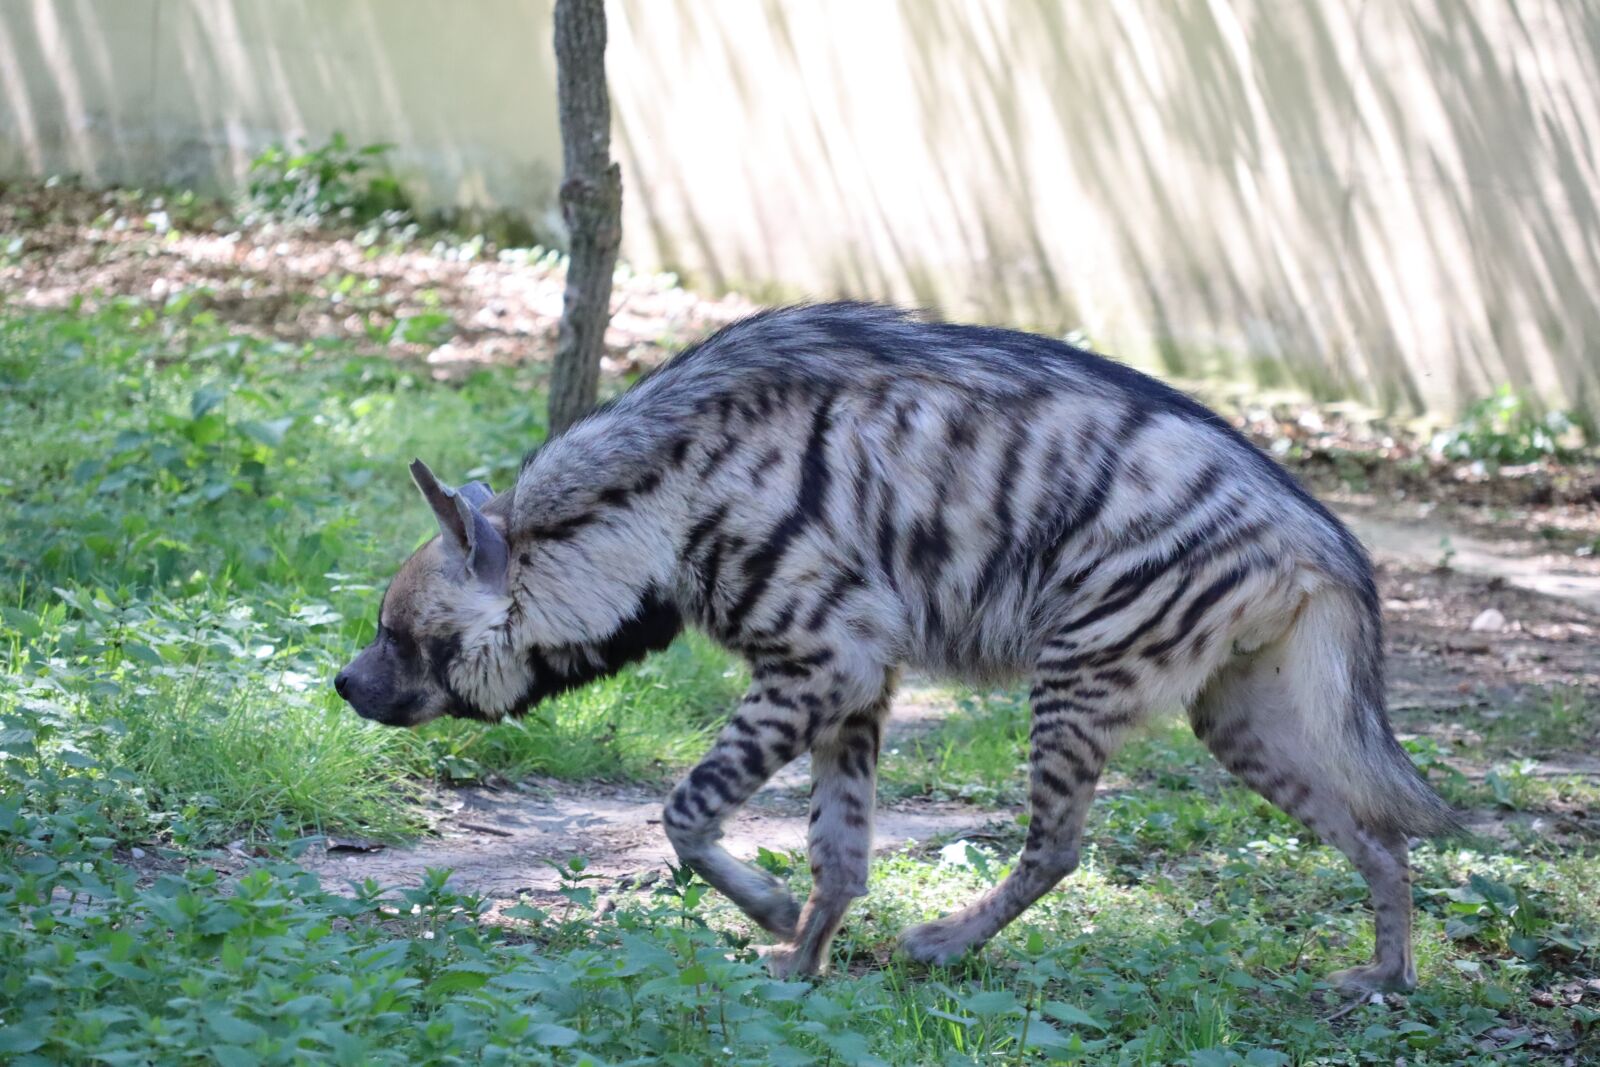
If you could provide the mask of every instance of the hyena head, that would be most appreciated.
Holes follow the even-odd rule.
[[[523,711],[545,699],[615,673],[618,669],[670,644],[683,628],[678,608],[655,590],[645,590],[631,614],[603,637],[547,646],[519,644],[509,623],[514,614],[510,545],[507,539],[504,498],[496,499],[487,485],[474,481],[455,490],[439,482],[425,464],[416,460],[410,470],[439,525],[439,535],[417,550],[402,566],[382,599],[376,637],[334,680],[336,691],[363,717],[385,725],[416,726],[445,715],[491,722]]]
[[[439,482],[420,459],[411,465],[412,475],[438,522],[440,534],[421,547],[404,563],[383,596],[375,639],[335,677],[335,690],[363,717],[386,725],[413,727],[444,715],[485,720],[494,720],[511,710],[530,685],[528,661],[508,648],[505,621],[511,604],[509,580],[510,551],[502,520],[488,504],[494,495],[486,484],[473,481],[455,490]]]

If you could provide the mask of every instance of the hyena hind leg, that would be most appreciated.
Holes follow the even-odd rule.
[[[1031,697],[1033,718],[1030,736],[1029,825],[1024,849],[1014,869],[1000,885],[961,911],[906,930],[900,939],[903,952],[916,961],[944,964],[987,941],[1078,867],[1083,826],[1103,767],[1139,716],[1137,696],[1114,681],[1119,672],[1094,672],[1076,667],[1083,657],[1065,654],[1069,650],[1047,648]]]
[[[1347,742],[1309,743],[1302,715],[1341,715],[1342,710],[1310,706],[1315,692],[1289,678],[1289,666],[1270,654],[1229,666],[1208,684],[1190,712],[1196,732],[1223,765],[1257,792],[1339,850],[1352,862],[1369,886],[1375,914],[1375,957],[1371,963],[1336,972],[1328,980],[1343,992],[1406,991],[1417,985],[1411,940],[1412,901],[1406,836],[1395,829],[1372,825],[1360,815],[1363,809],[1353,784],[1363,772],[1347,765],[1363,756]],[[1338,730],[1321,736],[1338,738]]]

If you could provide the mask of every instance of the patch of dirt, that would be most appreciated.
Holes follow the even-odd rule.
[[[417,884],[427,867],[452,867],[457,883],[498,901],[552,896],[561,881],[552,865],[581,854],[588,863],[587,873],[600,876],[598,888],[604,893],[658,876],[675,857],[659,822],[668,789],[535,780],[507,789],[472,787],[452,791],[435,836],[408,848],[369,848],[366,843],[313,849],[301,861],[334,888],[370,877],[384,884]],[[781,770],[729,823],[722,843],[738,857],[753,857],[761,847],[778,852],[805,850],[810,767],[808,755]],[[879,852],[986,832],[994,823],[1011,823],[1015,813],[909,797],[906,801],[878,805],[873,843]],[[936,725],[951,708],[925,686],[913,682],[902,691],[884,745],[904,745]]]
[[[453,798],[454,811],[440,823],[440,835],[413,848],[358,852],[312,851],[302,862],[333,886],[370,877],[386,884],[415,884],[427,867],[452,867],[457,883],[499,900],[553,894],[561,880],[551,865],[581,854],[588,862],[587,873],[599,875],[601,891],[609,891],[622,878],[636,882],[663,871],[674,856],[659,823],[666,791],[629,787],[574,786],[563,782],[542,796],[517,790],[462,789]],[[729,823],[723,843],[737,856],[753,857],[761,846],[774,851],[805,850],[805,795],[768,787]],[[917,803],[880,807],[876,817],[875,848],[882,851],[979,831],[1003,816],[964,805]]]
[[[1358,509],[1342,509],[1354,530],[1368,544],[1376,563],[1390,649],[1391,705],[1397,709],[1451,709],[1470,704],[1517,705],[1532,692],[1567,686],[1600,694],[1600,559],[1557,556],[1541,551],[1537,540],[1524,537],[1491,541],[1435,524],[1403,521]],[[1446,538],[1452,554],[1449,567],[1438,566]]]
[[[60,308],[79,298],[92,305],[109,297],[135,297],[159,306],[186,293],[192,309],[208,309],[241,331],[292,342],[342,337],[364,350],[427,359],[441,378],[484,362],[540,362],[550,358],[563,304],[564,271],[553,258],[471,241],[364,235],[267,224],[243,228],[216,204],[180,206],[130,193],[16,183],[0,187],[0,290],[15,305]],[[656,365],[678,348],[755,309],[736,295],[713,300],[682,290],[670,276],[623,273],[618,275],[603,371],[617,377]],[[423,332],[443,339],[441,344],[382,339],[399,319],[443,315]]]
[[[1491,539],[1484,527],[1444,526],[1425,512],[1344,507],[1340,510],[1373,553],[1388,636],[1390,702],[1398,730],[1424,733],[1445,746],[1447,762],[1474,783],[1488,779],[1491,764],[1460,755],[1482,747],[1484,733],[1493,733],[1497,762],[1515,761],[1522,777],[1550,780],[1579,779],[1600,786],[1600,560],[1550,551],[1547,538],[1504,527]],[[1552,796],[1536,812],[1486,808],[1462,813],[1468,833],[1504,841],[1536,834],[1548,841],[1591,842],[1600,838],[1600,805]],[[1578,711],[1576,720],[1561,727],[1559,741],[1539,741],[1552,698],[1563,697]],[[1442,538],[1451,550],[1449,567],[1438,566]]]

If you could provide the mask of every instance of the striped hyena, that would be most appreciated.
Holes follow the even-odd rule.
[[[900,666],[980,682],[1026,675],[1031,686],[1030,819],[1021,858],[1001,885],[958,913],[907,930],[901,944],[912,959],[945,962],[988,940],[1077,866],[1084,819],[1104,763],[1151,709],[1186,706],[1196,732],[1230,771],[1344,852],[1367,880],[1376,904],[1376,960],[1334,976],[1352,990],[1413,986],[1406,837],[1446,830],[1451,814],[1416,772],[1387,725],[1378,601],[1365,552],[1339,521],[1214,413],[1153,379],[1067,344],[1006,330],[924,323],[882,307],[838,303],[762,313],[719,331],[527,457],[512,491],[496,496],[479,482],[452,491],[418,462],[412,470],[441,531],[403,565],[382,601],[377,638],[336,678],[337,691],[369,720],[411,726],[445,714],[495,722],[664,647],[689,623],[748,659],[751,688],[710,752],[672,792],[662,823],[680,858],[782,941],[768,956],[775,973],[817,973],[850,901],[866,893],[877,756]],[[809,849],[815,886],[802,909],[777,879],[732,857],[718,843],[723,822],[776,770],[806,751],[813,757]]]

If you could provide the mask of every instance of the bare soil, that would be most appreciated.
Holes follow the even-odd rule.
[[[78,299],[93,304],[115,297],[135,297],[158,306],[179,295],[192,293],[190,308],[209,310],[240,331],[294,343],[334,337],[399,357],[422,358],[443,378],[486,362],[545,362],[553,350],[563,302],[564,268],[525,250],[501,251],[473,240],[320,230],[277,224],[241,225],[216,203],[183,206],[135,193],[17,183],[0,187],[0,290],[9,302],[30,307],[63,307]],[[755,309],[736,295],[713,300],[682,290],[670,276],[622,273],[615,290],[603,370],[613,378],[653,366],[681,346]],[[443,344],[379,341],[381,330],[397,320],[426,313],[449,316]]]

